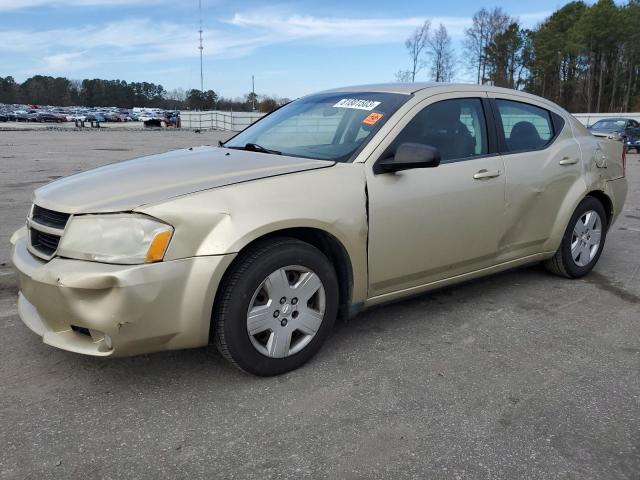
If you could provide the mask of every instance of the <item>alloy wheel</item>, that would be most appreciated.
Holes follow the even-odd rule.
[[[576,265],[580,267],[584,267],[591,262],[598,252],[600,246],[602,231],[602,221],[599,214],[593,210],[589,210],[580,216],[577,220],[572,233],[571,244],[571,255]]]

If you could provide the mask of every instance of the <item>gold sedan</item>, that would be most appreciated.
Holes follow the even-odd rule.
[[[25,324],[51,346],[89,355],[115,356],[203,346],[213,340],[223,355],[241,369],[259,375],[274,375],[297,368],[317,352],[338,316],[353,315],[367,307],[540,260],[552,272],[572,279],[591,271],[603,250],[607,231],[621,211],[627,190],[622,142],[592,136],[576,119],[553,103],[526,93],[484,86],[428,84],[388,84],[338,89],[304,97],[270,114],[219,147],[198,147],[119,163],[61,179],[38,189],[25,226],[13,235],[13,261],[19,277],[19,313]]]

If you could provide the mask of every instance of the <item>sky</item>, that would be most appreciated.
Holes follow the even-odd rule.
[[[472,76],[465,71],[462,46],[465,29],[470,25],[472,14],[481,7],[501,7],[528,27],[533,27],[566,2],[539,0],[532,2],[508,0],[484,4],[471,0],[430,1],[424,0],[335,0],[313,1],[202,0],[204,87],[227,97],[238,97],[251,91],[251,75],[255,76],[255,93],[292,98],[324,89],[340,86],[393,81],[398,70],[408,68],[410,62],[403,43],[414,29],[429,19],[433,25],[444,24],[452,38],[458,58],[456,81],[472,81]],[[200,88],[200,69],[198,43],[198,0],[0,0],[0,76],[11,75],[20,82],[35,74],[63,76],[73,79],[96,78],[161,83],[167,90]],[[430,80],[426,68],[416,80]]]

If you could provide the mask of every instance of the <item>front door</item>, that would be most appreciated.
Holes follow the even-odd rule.
[[[431,97],[417,105],[396,127],[390,134],[391,141],[383,142],[375,154],[381,158],[391,157],[401,143],[421,143],[436,147],[441,153],[441,164],[434,168],[404,170],[397,173],[374,174],[373,168],[367,168],[367,183],[369,198],[369,296],[373,297],[426,284],[492,265],[495,261],[499,240],[504,229],[504,214],[505,178],[502,158],[494,153],[488,126],[491,118],[485,110],[482,99],[448,94]]]

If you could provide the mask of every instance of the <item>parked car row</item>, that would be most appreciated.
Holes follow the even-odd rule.
[[[22,122],[53,122],[58,123],[66,121],[63,117],[48,111],[39,111],[31,109],[27,110],[0,110],[0,121],[3,122],[11,121]]]
[[[19,122],[36,122],[43,123],[47,122],[56,123],[81,121],[108,122],[122,122],[139,121],[146,122],[152,120],[174,126],[178,124],[179,112],[137,108],[131,109],[124,109],[115,107],[103,108],[73,107],[62,107],[12,104],[0,104],[0,122],[12,121]]]

